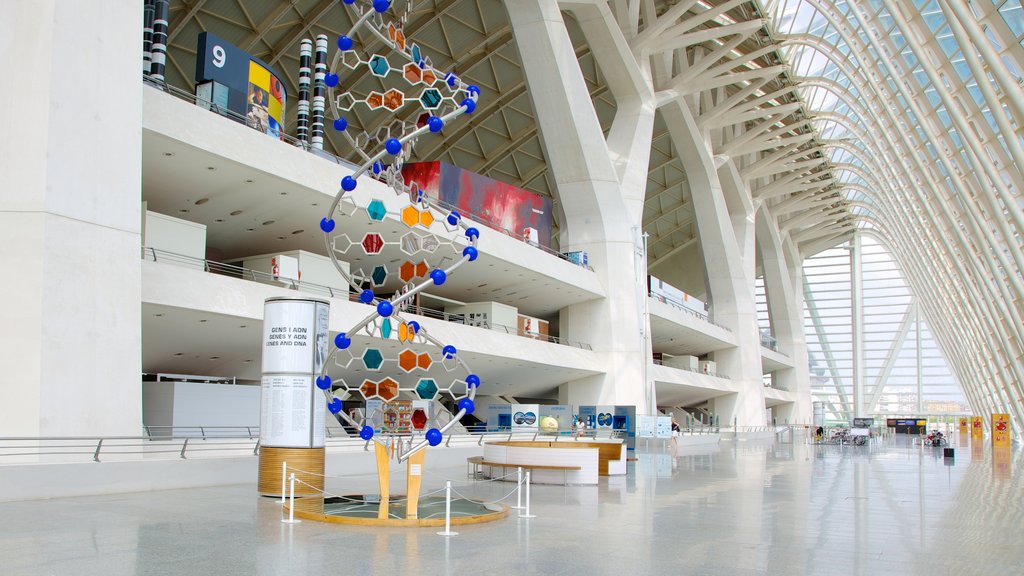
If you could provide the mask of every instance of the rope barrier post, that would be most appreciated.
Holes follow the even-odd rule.
[[[293,524],[301,523],[301,520],[296,520],[294,517],[295,502],[294,498],[295,476],[293,472],[290,477],[290,496],[289,517],[286,519],[282,519],[282,523]]]
[[[436,532],[438,535],[447,536],[451,536],[458,535],[458,532],[451,531],[451,512],[450,508],[451,502],[451,480],[447,481],[445,490],[446,494],[445,517],[445,530]]]
[[[530,479],[531,472],[527,470],[525,479],[526,487],[526,501],[525,514],[520,513],[519,518],[532,518],[537,516],[530,514],[530,491],[531,477]]]
[[[281,494],[281,498],[280,503],[283,505],[286,500],[287,490],[287,463],[285,460],[282,464],[282,475]]]
[[[522,467],[517,467],[517,485],[516,489],[517,497],[517,502],[516,506],[509,508],[516,509],[522,509],[522,491],[523,475],[523,471]]]

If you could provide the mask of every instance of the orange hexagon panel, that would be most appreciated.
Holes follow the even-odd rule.
[[[366,379],[359,389],[361,393],[365,399],[369,399],[377,394],[377,386],[375,382]]]
[[[416,265],[416,277],[426,277],[428,273],[429,269],[428,263],[424,260]]]
[[[398,337],[401,342],[409,342],[413,341],[414,331],[410,329],[407,323],[404,322],[399,325]]]
[[[406,80],[411,84],[417,84],[421,79],[422,72],[417,64],[410,62],[403,67],[403,73]]]
[[[428,353],[422,353],[418,356],[417,363],[418,367],[424,370],[429,369],[432,363],[432,359],[430,357]]]
[[[416,276],[416,266],[411,262],[407,261],[400,265],[399,276],[403,281],[408,282]]]
[[[390,378],[385,378],[377,383],[377,393],[384,401],[392,401],[398,397],[399,389],[399,383]]]
[[[420,222],[420,212],[412,205],[405,207],[402,211],[402,220],[408,227],[413,227]]]
[[[422,226],[429,228],[434,220],[433,214],[429,211],[424,211],[420,213],[419,221]]]
[[[418,362],[417,354],[411,350],[405,349],[399,355],[399,366],[407,373],[416,369]]]

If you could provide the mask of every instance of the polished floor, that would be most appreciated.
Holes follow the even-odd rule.
[[[941,449],[913,447],[903,439],[864,447],[812,446],[797,440],[797,444],[723,443],[713,449],[681,449],[675,458],[660,448],[640,449],[627,477],[604,479],[598,487],[533,486],[530,520],[513,516],[495,523],[456,527],[459,536],[439,537],[436,528],[408,529],[351,528],[306,521],[296,525],[281,524],[278,503],[255,495],[253,485],[18,502],[0,503],[0,576],[71,575],[298,575],[401,574],[502,575],[790,575],[959,575],[1024,573],[1024,485],[1020,450],[994,454],[989,446],[956,447],[954,460],[943,459]],[[465,468],[429,470],[424,487],[434,490],[451,478],[457,491],[486,499],[500,499],[515,485],[467,480]],[[335,480],[331,490],[366,489],[371,478]]]

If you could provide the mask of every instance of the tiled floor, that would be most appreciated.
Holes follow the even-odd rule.
[[[659,450],[640,451],[627,477],[604,479],[598,487],[533,486],[532,519],[507,518],[496,523],[457,527],[460,535],[447,538],[435,534],[437,529],[386,529],[352,528],[310,522],[281,524],[277,502],[255,496],[253,485],[0,504],[0,575],[283,575],[414,574],[669,575],[925,575],[1024,574],[1024,484],[1020,449],[994,459],[990,448],[957,447],[954,462],[943,461],[941,449],[911,447],[905,441],[860,448],[724,442],[714,450],[681,451],[675,460]],[[491,500],[506,494],[514,485],[468,481],[463,467],[429,470],[424,487],[432,490],[452,478],[458,490]],[[335,491],[358,488],[336,480]]]

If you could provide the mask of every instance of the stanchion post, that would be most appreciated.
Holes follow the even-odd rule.
[[[282,474],[281,493],[281,497],[280,502],[283,506],[286,500],[287,490],[287,463],[285,460],[282,464]]]
[[[286,519],[282,519],[282,523],[294,524],[301,523],[301,520],[297,520],[294,518],[295,502],[294,498],[295,476],[293,472],[290,476],[290,496],[289,517]]]
[[[519,517],[522,518],[532,518],[536,516],[531,514],[530,513],[530,496],[531,472],[527,471],[525,476],[526,494],[526,499],[525,514],[520,514]]]
[[[517,494],[517,505],[511,508],[515,509],[522,509],[522,491],[523,475],[523,471],[522,467],[517,467],[517,486],[516,490]]]
[[[451,531],[451,516],[450,512],[451,498],[451,482],[449,479],[446,483],[446,495],[445,518],[445,530],[437,532],[438,535],[447,536],[451,536],[458,535],[458,532]]]

